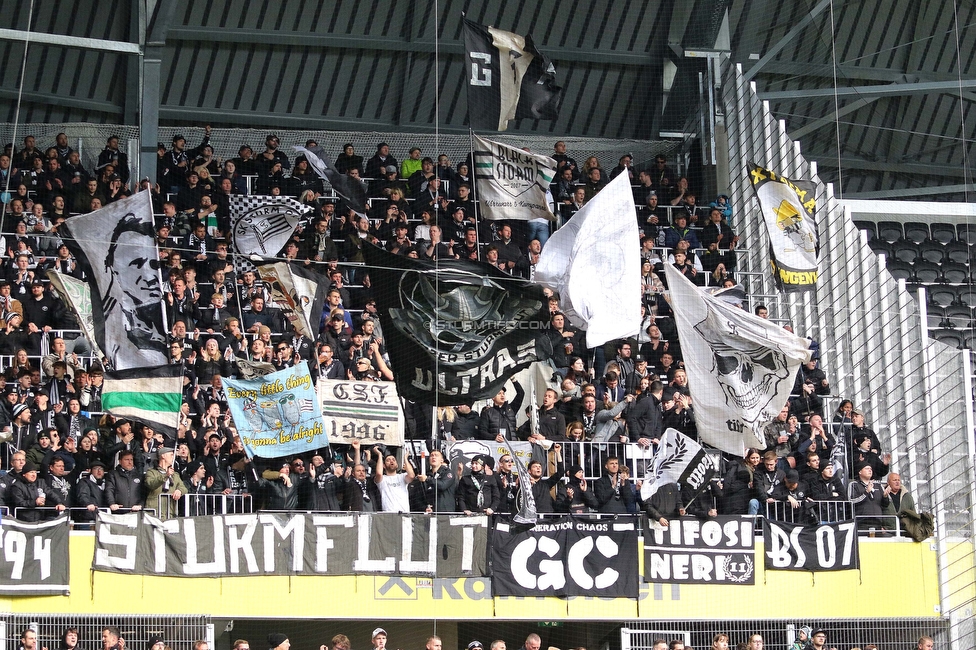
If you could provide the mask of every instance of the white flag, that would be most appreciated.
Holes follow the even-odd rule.
[[[789,398],[800,363],[810,360],[809,342],[768,321],[705,293],[669,264],[665,268],[670,294],[670,303],[674,312],[695,409],[697,427],[702,441],[729,453],[740,455],[748,447],[765,448],[763,427],[774,419]]]
[[[543,250],[535,271],[534,280],[557,292],[560,297],[560,308],[576,326],[586,330],[587,346],[592,349],[608,341],[629,336],[640,329],[641,267],[639,234],[633,197],[627,174],[620,174],[550,237]]]
[[[476,149],[474,153],[476,188],[482,218],[490,220],[529,220],[539,218],[556,220],[546,201],[546,193],[555,173],[556,161],[548,156],[530,153],[509,145],[484,139],[475,135]]]
[[[641,488],[641,498],[647,502],[663,485],[674,483],[689,485],[696,494],[704,489],[717,470],[715,459],[704,450],[697,442],[673,428],[668,428],[661,439],[658,451],[655,455]]]

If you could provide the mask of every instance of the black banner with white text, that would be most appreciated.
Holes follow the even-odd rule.
[[[663,583],[735,584],[750,585],[755,584],[755,542],[752,517],[720,516],[706,520],[690,517],[671,519],[667,528],[645,519],[644,524],[644,578],[646,582]]]
[[[859,552],[856,525],[855,521],[844,521],[811,526],[763,519],[763,537],[765,541],[765,569],[770,570],[815,571],[839,571],[859,568]]]
[[[492,533],[491,548],[492,594],[498,596],[562,596],[637,597],[639,589],[637,567],[637,518],[595,519],[566,517],[545,520],[530,528],[497,520]]]
[[[0,594],[11,596],[69,594],[69,520],[65,515],[55,520],[39,523],[25,523],[9,518],[3,518],[0,528]]]
[[[414,515],[393,513],[286,514],[276,513],[243,514],[161,520],[141,513],[121,515],[101,514],[97,523],[93,570],[148,575],[171,575],[191,577],[262,575],[323,575],[388,574],[442,577],[473,577],[486,575],[487,516]]]

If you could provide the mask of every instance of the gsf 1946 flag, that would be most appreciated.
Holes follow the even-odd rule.
[[[404,417],[396,386],[393,382],[332,380],[319,379],[317,391],[323,414],[323,420],[330,442],[338,444],[349,444],[355,439],[364,444],[383,444],[389,446],[403,446]]]
[[[581,517],[545,519],[531,528],[519,527],[505,521],[496,520],[491,542],[492,593],[496,595],[523,596],[587,596],[636,598],[638,594],[636,521],[625,518],[603,520]]]
[[[809,181],[791,180],[761,166],[750,164],[748,174],[760,204],[770,241],[770,254],[775,280],[780,290],[789,292],[812,291],[817,281],[819,244],[816,223],[816,185]]]
[[[695,405],[695,416],[700,438],[703,442],[729,453],[740,455],[749,447],[765,448],[763,427],[775,417],[787,402],[800,364],[810,359],[809,342],[773,323],[707,294],[669,264],[665,268],[672,306],[690,379],[689,386]]]
[[[682,583],[742,584],[750,585],[755,583],[755,543],[752,518],[740,517],[716,517],[703,521],[689,516],[670,520],[670,526],[666,529],[645,525],[644,552],[644,577],[647,582]]]
[[[763,518],[763,538],[765,542],[765,569],[771,570],[816,571],[835,571],[859,568],[859,552],[856,525],[855,521],[844,521],[813,526],[777,521]]]
[[[466,54],[467,90],[469,125],[474,130],[506,130],[510,119],[524,118],[553,120],[557,118],[563,91],[556,84],[554,67],[547,57],[537,50],[531,37],[484,26],[464,19],[464,31]]]
[[[546,193],[555,173],[556,161],[547,156],[527,152],[517,147],[481,138],[476,135],[474,157],[476,189],[482,217],[489,220],[508,220],[555,219],[547,204]]]
[[[167,364],[168,360],[163,313],[159,258],[156,244],[150,192],[143,191],[88,214],[74,216],[62,226],[64,240],[84,271],[89,283],[96,342],[115,370]]]
[[[424,261],[391,254],[377,247],[369,246],[363,248],[380,314],[382,325],[401,397],[422,403],[456,404],[493,396],[510,376],[537,359],[536,340],[540,331],[547,326],[546,299],[541,287],[510,276],[486,264],[462,260]]]

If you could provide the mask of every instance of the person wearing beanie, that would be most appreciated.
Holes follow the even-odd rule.
[[[485,456],[477,455],[470,462],[470,473],[465,475],[460,479],[458,491],[459,502],[465,514],[485,514],[490,515],[498,512],[501,506],[501,496],[497,484],[485,472]]]
[[[147,650],[164,650],[165,646],[165,643],[162,637],[158,635],[154,635],[149,638],[147,642]]]
[[[597,511],[599,506],[593,491],[585,479],[583,467],[577,464],[569,467],[567,474],[568,481],[557,486],[555,508],[557,512],[565,512],[573,514],[578,514]]]
[[[270,633],[267,638],[268,644],[270,650],[289,650],[290,646],[290,642],[288,636],[282,633]]]
[[[853,466],[857,475],[857,479],[850,482],[848,486],[848,497],[854,506],[858,529],[861,532],[872,529],[883,529],[881,516],[889,503],[889,496],[890,488],[883,486],[880,481],[874,480],[872,466],[868,462],[860,461]]]
[[[28,522],[36,522],[58,515],[66,509],[56,491],[50,489],[46,482],[38,478],[38,467],[33,463],[27,460],[18,481],[14,483],[11,489],[10,501],[15,511],[14,515],[17,520]],[[54,511],[37,510],[37,508],[53,508]]]

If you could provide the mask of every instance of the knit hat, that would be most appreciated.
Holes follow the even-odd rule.
[[[811,637],[812,628],[809,626],[803,626],[798,629],[801,633],[805,634],[808,639]]]
[[[18,404],[13,407],[12,412],[13,417],[16,418],[25,411],[28,410],[28,406],[24,404]]]
[[[163,637],[156,635],[149,637],[147,644],[147,649],[150,650],[158,643],[163,643]]]
[[[288,640],[288,636],[282,633],[270,633],[267,638],[268,642],[270,648],[276,648],[286,641]]]
[[[25,464],[22,469],[22,474],[25,474],[29,472],[34,472],[38,471],[38,467],[33,462],[28,460]]]

